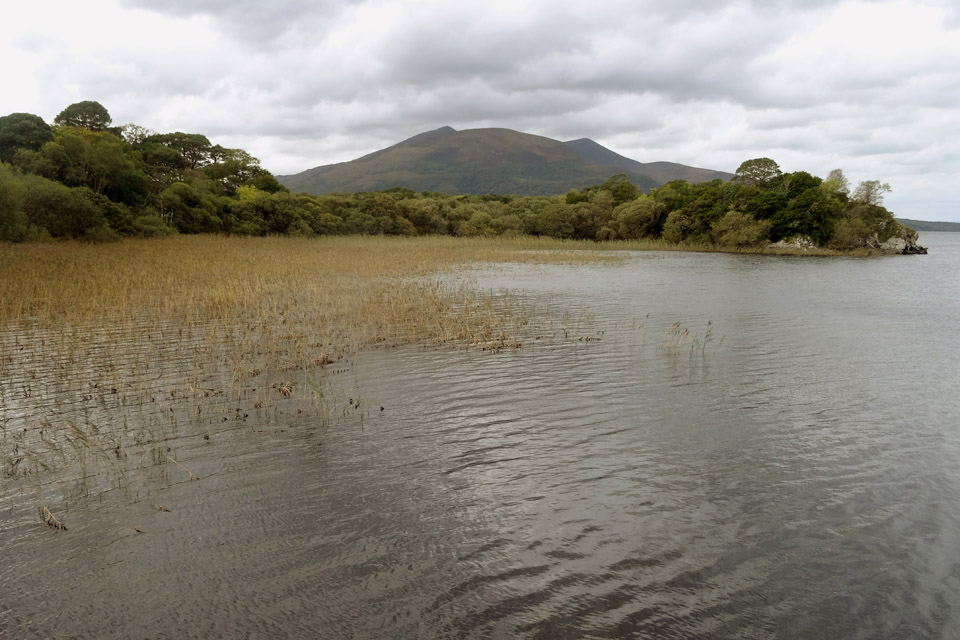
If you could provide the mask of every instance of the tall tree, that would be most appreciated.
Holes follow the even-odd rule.
[[[621,173],[609,178],[604,184],[600,186],[600,191],[608,191],[613,197],[613,206],[615,207],[627,202],[631,201],[637,198],[637,189],[625,174]]]
[[[850,189],[849,182],[842,170],[838,168],[830,171],[828,174],[825,182],[833,182],[834,190],[838,193],[841,193],[845,195],[849,195]]]
[[[740,165],[736,171],[733,181],[744,184],[759,186],[763,185],[776,178],[781,177],[782,173],[777,163],[769,158],[764,157],[745,161]]]
[[[0,117],[0,160],[10,163],[17,150],[22,149],[33,151],[38,151],[44,143],[53,140],[53,134],[51,128],[38,116],[27,113],[15,113]]]
[[[207,137],[201,134],[191,134],[180,132],[157,134],[147,137],[144,141],[162,144],[178,151],[188,160],[190,169],[198,169],[210,163],[212,146]]]
[[[852,200],[862,203],[877,206],[882,206],[883,198],[883,194],[893,191],[891,187],[888,183],[881,183],[876,180],[870,180],[859,183],[852,196]]]
[[[58,114],[54,120],[54,124],[61,126],[71,126],[84,128],[95,132],[104,131],[110,128],[112,119],[106,108],[96,101],[83,101],[70,105]]]

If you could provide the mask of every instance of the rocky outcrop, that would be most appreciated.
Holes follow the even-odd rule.
[[[818,248],[816,243],[808,236],[802,235],[801,235],[783,239],[775,243],[771,243],[768,247],[776,249],[786,249],[806,251]]]
[[[881,242],[877,234],[867,239],[867,246],[885,253],[909,255],[927,254],[927,249],[917,244],[918,236],[917,232],[901,225],[897,224],[898,229],[890,237]]]
[[[899,254],[908,255],[927,254],[927,248],[917,245],[918,235],[916,231],[896,223],[894,228],[884,225],[881,230],[885,239],[881,240],[882,235],[878,232],[861,239],[849,248],[866,248],[887,254]],[[785,249],[805,252],[817,249],[818,245],[808,236],[799,235],[777,241],[768,246],[773,249]]]

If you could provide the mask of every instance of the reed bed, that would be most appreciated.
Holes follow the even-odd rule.
[[[0,267],[5,276],[0,283],[0,324],[36,322],[49,327],[142,318],[145,313],[179,320],[244,318],[253,312],[273,315],[294,305],[311,304],[324,307],[323,317],[341,317],[354,325],[369,320],[369,303],[379,302],[376,292],[396,291],[397,279],[430,274],[462,263],[479,261],[576,262],[617,259],[613,256],[585,250],[590,245],[535,238],[472,240],[437,237],[409,239],[374,237],[338,237],[313,240],[286,238],[233,238],[214,236],[183,236],[163,239],[129,240],[117,244],[91,245],[79,243],[0,245]]]
[[[70,243],[0,246],[0,386],[0,476],[36,479],[39,503],[60,514],[65,498],[49,494],[50,485],[111,490],[137,484],[131,471],[162,467],[164,476],[190,481],[198,477],[195,445],[225,432],[264,427],[280,413],[314,411],[322,422],[359,413],[359,402],[339,406],[328,382],[347,356],[362,349],[409,345],[498,350],[522,347],[525,332],[551,310],[533,309],[509,294],[481,290],[444,275],[469,262],[589,262],[622,260],[621,255],[582,244],[536,239],[244,238],[187,236],[101,245]]]

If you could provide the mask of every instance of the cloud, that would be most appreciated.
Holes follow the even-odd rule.
[[[277,174],[357,157],[442,124],[460,129],[497,125],[562,139],[588,137],[641,161],[665,160],[729,170],[750,157],[771,156],[785,169],[821,174],[840,166],[854,179],[881,179],[895,186],[888,202],[912,208],[910,197],[942,204],[931,215],[956,217],[946,190],[960,163],[947,141],[960,138],[960,71],[960,14],[953,0],[586,0],[466,3],[431,0],[281,0],[269,4],[244,0],[93,0],[82,7],[64,0],[10,7],[8,23],[19,26],[0,46],[0,56],[9,61],[0,112],[29,111],[50,119],[71,102],[94,98],[108,107],[116,122],[135,122],[156,130],[201,132],[220,144],[246,148]]]

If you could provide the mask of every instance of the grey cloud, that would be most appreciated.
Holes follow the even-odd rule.
[[[828,39],[812,50],[796,44],[844,1],[838,0],[597,0],[593,2],[523,2],[508,9],[502,4],[280,0],[271,4],[246,0],[120,0],[122,4],[192,21],[197,34],[209,23],[217,46],[201,47],[171,40],[169,50],[108,52],[99,57],[53,56],[37,71],[45,80],[43,95],[60,108],[71,102],[61,87],[76,85],[79,99],[99,99],[116,118],[159,129],[198,131],[228,146],[246,146],[272,170],[291,173],[319,164],[353,158],[426,130],[449,124],[458,129],[499,125],[561,139],[590,137],[623,154],[645,161],[666,160],[730,170],[747,158],[769,155],[786,167],[825,172],[840,165],[855,179],[879,179],[891,182],[900,198],[939,166],[957,167],[945,141],[960,137],[955,110],[960,99],[955,50],[922,46],[880,63]],[[17,38],[25,55],[41,55],[57,44],[44,36],[25,33]],[[950,29],[960,25],[954,0],[919,0],[922,7],[939,6]]]
[[[352,5],[361,4],[363,0],[273,0],[266,2],[259,0],[165,0],[161,2],[154,0],[122,0],[127,7],[147,10],[173,17],[211,16],[225,32],[250,47],[265,46],[282,47],[284,43],[278,42],[283,36],[293,33],[302,35],[321,34],[334,23],[340,12]]]

